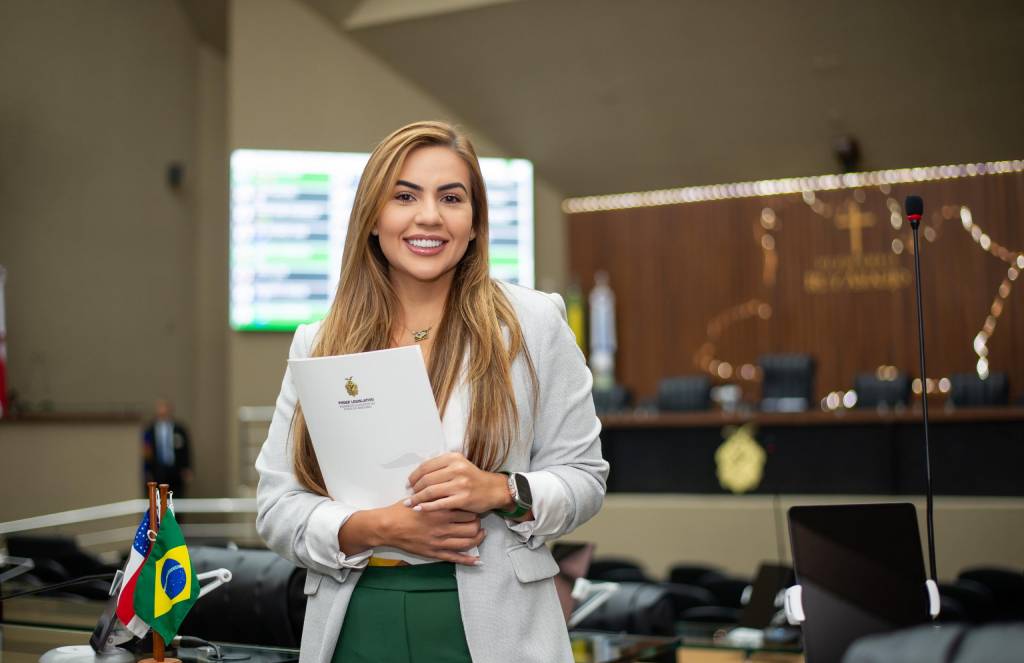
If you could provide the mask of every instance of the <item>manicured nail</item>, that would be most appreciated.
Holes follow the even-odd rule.
[[[422,511],[422,505],[417,505],[413,507],[414,512],[415,511]]]
[[[482,560],[478,559],[472,564],[475,566],[480,567],[484,566],[484,562]]]
[[[408,507],[409,505],[410,507],[412,503],[411,498],[408,498],[403,501],[403,504]]]

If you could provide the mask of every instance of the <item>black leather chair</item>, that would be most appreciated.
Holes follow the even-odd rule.
[[[693,585],[668,582],[659,584],[671,598],[676,614],[676,619],[682,619],[682,615],[688,610],[695,608],[716,605],[716,598],[708,589]]]
[[[765,411],[799,411],[809,409],[814,399],[814,384],[816,365],[814,358],[806,354],[768,354],[757,358],[763,375],[761,409]]]
[[[620,412],[629,409],[633,399],[631,391],[625,386],[616,384],[608,389],[593,389],[593,398],[596,410],[598,414]]]
[[[718,577],[724,578],[725,576],[719,570],[712,566],[692,564],[680,564],[672,566],[669,570],[669,582],[678,584],[702,586],[701,579],[708,574],[714,574]]]
[[[955,407],[979,407],[986,406],[1007,405],[1009,401],[1009,383],[1007,373],[990,373],[988,378],[983,380],[975,374],[956,374],[951,377],[951,383],[950,400]]]
[[[939,585],[940,596],[944,601],[947,597],[957,602],[963,610],[964,614],[962,621],[967,621],[978,624],[990,622],[995,612],[995,601],[991,590],[983,584],[962,577],[954,583],[944,583]],[[943,603],[943,610],[940,614],[939,618],[948,621],[945,611],[945,603]]]
[[[674,626],[676,614],[672,598],[664,588],[654,584],[623,582],[617,591],[611,595],[609,599],[579,624],[579,629],[596,630],[646,635],[675,635]]]
[[[994,609],[993,620],[1024,620],[1024,573],[1009,569],[989,567],[979,567],[963,570],[958,577],[958,582],[965,580],[973,581],[987,588],[991,593],[994,603]]]
[[[857,395],[857,408],[871,408],[905,406],[910,402],[911,386],[911,378],[901,373],[896,378],[883,380],[871,373],[862,373],[855,376],[854,389]]]
[[[711,408],[711,383],[709,378],[705,376],[694,375],[673,377],[664,379],[659,382],[656,401],[658,410],[675,412],[707,410]]]
[[[741,614],[741,610],[734,608],[723,606],[704,606],[689,609],[683,612],[681,616],[681,621],[711,624],[733,624],[738,623]]]
[[[195,603],[182,625],[180,633],[215,641],[294,648],[299,646],[306,602],[303,590],[306,572],[268,550],[232,549],[190,545],[190,557],[197,574],[223,567],[232,572],[232,581],[221,586]]]
[[[741,579],[727,578],[705,580],[702,585],[714,595],[716,600],[714,604],[719,606],[739,609],[743,607],[743,603],[742,598],[744,593],[750,585],[749,581]]]
[[[35,567],[22,578],[24,582],[37,586],[50,585],[86,576],[117,572],[119,566],[105,564],[93,555],[80,549],[73,537],[56,535],[13,535],[5,539],[9,556],[32,559]],[[107,600],[110,580],[94,580],[46,593],[52,596],[76,596],[98,601]]]
[[[588,570],[586,577],[593,580],[620,582],[651,582],[638,563],[630,559],[610,557],[601,557],[593,560]]]

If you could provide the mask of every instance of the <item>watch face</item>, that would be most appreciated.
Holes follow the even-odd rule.
[[[517,473],[513,475],[516,484],[517,496],[517,501],[526,506],[532,506],[532,496],[528,480],[524,475]]]

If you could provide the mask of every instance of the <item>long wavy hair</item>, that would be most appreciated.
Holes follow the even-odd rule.
[[[311,356],[334,356],[389,348],[399,306],[388,276],[390,268],[376,236],[371,233],[395,185],[408,154],[423,146],[446,146],[463,159],[469,170],[475,236],[457,266],[429,359],[428,374],[438,408],[442,415],[461,375],[467,349],[466,376],[471,393],[465,454],[479,468],[494,471],[501,467],[519,433],[518,412],[511,374],[512,363],[523,352],[536,395],[536,374],[525,345],[521,328],[509,300],[489,274],[488,245],[488,211],[485,188],[476,153],[468,137],[452,126],[442,122],[417,122],[398,129],[384,139],[373,151],[357,186],[346,237],[339,284],[332,304],[312,345]],[[297,404],[292,423],[294,472],[306,489],[326,496],[327,492],[301,408]]]

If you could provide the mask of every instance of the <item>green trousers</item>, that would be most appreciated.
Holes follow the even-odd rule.
[[[472,663],[465,637],[459,604],[454,563],[434,563],[394,567],[366,567],[353,592],[331,663]]]

